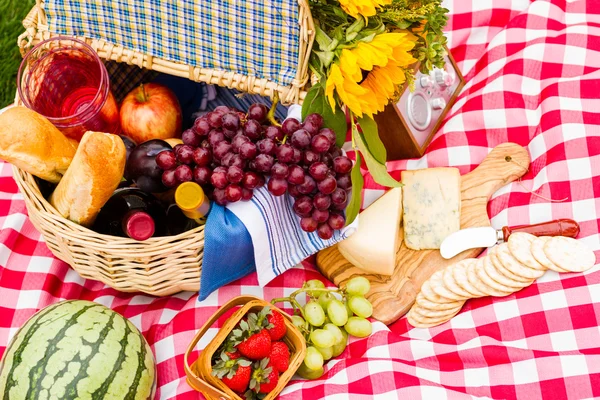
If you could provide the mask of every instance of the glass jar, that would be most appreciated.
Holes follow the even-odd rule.
[[[120,119],[117,104],[111,91],[108,73],[104,65],[94,50],[88,45],[80,40],[59,36],[41,42],[32,48],[25,56],[19,68],[17,81],[19,97],[25,106],[37,112],[45,117],[67,136],[79,141],[87,130],[118,134],[120,130]]]

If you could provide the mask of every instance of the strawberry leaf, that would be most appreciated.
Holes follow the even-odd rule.
[[[238,364],[245,367],[249,366],[253,363],[251,361],[241,358],[239,359],[238,360]]]
[[[249,328],[249,323],[243,320],[240,323],[240,327],[242,331],[250,329]]]

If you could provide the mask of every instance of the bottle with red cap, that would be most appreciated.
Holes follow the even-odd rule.
[[[165,210],[161,204],[155,197],[136,188],[131,187],[117,189],[101,210],[97,217],[92,229],[99,233],[115,236],[128,237],[138,241],[142,241],[154,236],[167,236],[167,220]]]

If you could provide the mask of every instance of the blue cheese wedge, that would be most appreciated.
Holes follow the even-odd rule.
[[[382,275],[392,275],[396,265],[396,254],[401,244],[402,240],[400,225],[402,217],[402,188],[395,188],[388,191],[360,214],[358,228],[356,232],[346,239],[338,243],[338,250],[349,262],[366,272]]]
[[[459,230],[460,226],[461,195],[460,191],[461,181],[459,170],[455,168],[431,168],[422,170],[402,171],[401,178],[403,185],[403,204],[404,240],[407,247],[415,250],[430,249],[439,249],[443,240],[449,235]]]

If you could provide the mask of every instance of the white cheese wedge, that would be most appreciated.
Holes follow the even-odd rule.
[[[455,168],[430,168],[421,170],[407,171],[402,171],[401,176],[403,186],[403,207],[404,239],[406,246],[414,250],[429,249],[439,249],[443,240],[449,235],[460,229],[461,193],[460,194],[461,180],[459,170]]]
[[[402,188],[394,188],[387,192],[362,212],[359,216],[358,230],[351,236],[338,244],[338,250],[347,260],[357,267],[367,272],[383,275],[392,275],[396,264],[396,254],[401,243],[400,226],[402,218]]]

